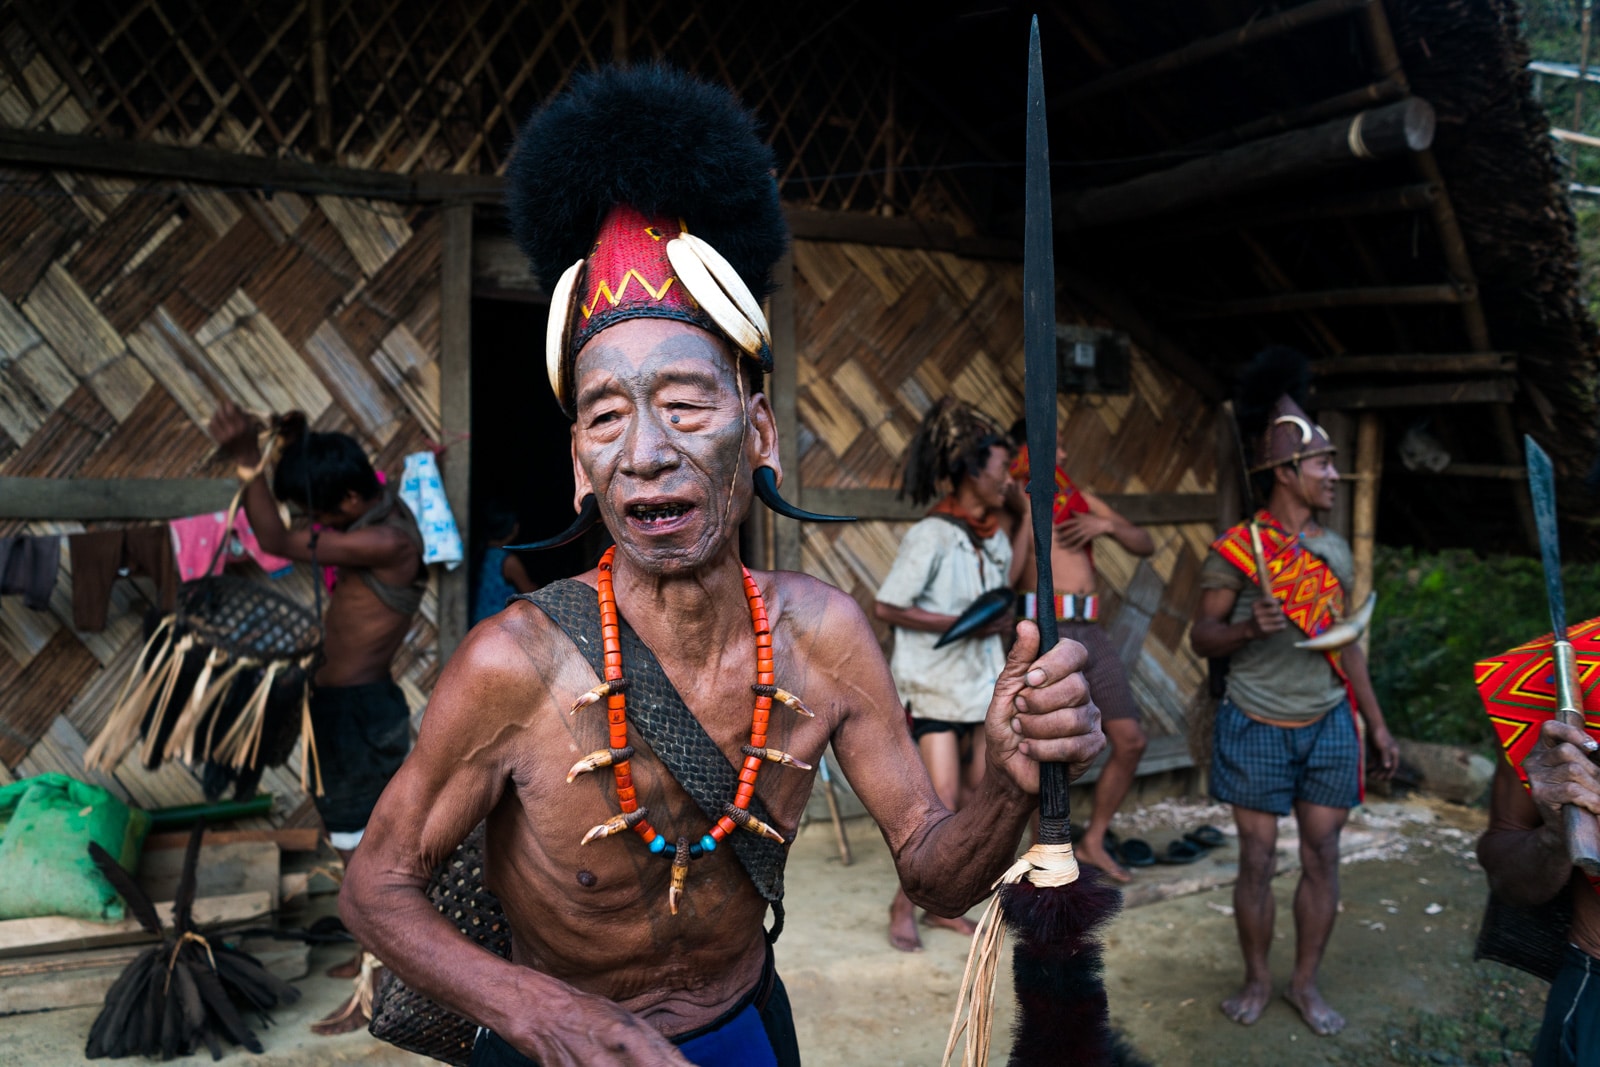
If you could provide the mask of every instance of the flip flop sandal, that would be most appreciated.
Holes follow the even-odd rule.
[[[1120,842],[1119,851],[1120,855],[1119,862],[1126,867],[1135,868],[1149,867],[1155,864],[1157,860],[1154,851],[1148,843],[1139,839],[1130,839]]]
[[[1206,854],[1207,850],[1200,847],[1192,842],[1180,839],[1170,842],[1165,852],[1159,858],[1160,863],[1174,865],[1181,865],[1193,863]]]
[[[1185,840],[1204,849],[1210,849],[1220,847],[1226,844],[1226,836],[1218,828],[1208,825],[1203,825],[1183,835]]]

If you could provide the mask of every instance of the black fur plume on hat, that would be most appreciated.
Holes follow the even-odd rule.
[[[1248,440],[1253,440],[1266,432],[1268,420],[1278,399],[1286,394],[1301,408],[1306,407],[1311,381],[1310,359],[1302,352],[1289,346],[1273,345],[1259,351],[1238,377],[1236,393],[1236,415],[1241,433]]]
[[[706,240],[733,266],[758,300],[772,291],[771,271],[786,249],[788,234],[778,195],[772,150],[758,137],[756,119],[729,91],[661,64],[607,68],[582,74],[524,125],[508,165],[506,201],[513,234],[541,283],[549,290],[571,263],[588,255],[606,213],[616,204],[626,204],[645,214],[667,214],[683,218],[689,232]]]

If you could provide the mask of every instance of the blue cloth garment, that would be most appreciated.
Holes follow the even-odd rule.
[[[479,571],[478,582],[473,601],[471,625],[475,625],[483,619],[502,610],[509,599],[517,594],[517,589],[503,577],[503,565],[509,554],[504,546],[490,546],[485,548]]]
[[[1213,796],[1219,801],[1280,816],[1289,814],[1296,800],[1336,808],[1351,808],[1359,802],[1360,744],[1348,700],[1342,701],[1316,721],[1299,727],[1278,726],[1248,717],[1230,699],[1221,700],[1215,718],[1211,775]]]

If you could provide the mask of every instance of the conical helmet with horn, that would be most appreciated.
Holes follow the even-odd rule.
[[[628,68],[605,68],[577,76],[567,90],[534,115],[519,137],[507,170],[507,205],[514,235],[552,299],[544,349],[550,384],[564,413],[574,417],[575,357],[587,342],[612,325],[641,316],[684,321],[725,338],[757,378],[773,368],[770,332],[759,300],[772,290],[772,269],[785,251],[789,234],[777,193],[772,150],[756,135],[756,119],[727,91],[660,64]],[[804,512],[781,499],[771,467],[754,471],[754,492],[769,508],[789,518],[827,521],[840,518]],[[572,527],[555,537],[526,547],[553,547],[577,539],[599,519],[593,496],[586,498]]]

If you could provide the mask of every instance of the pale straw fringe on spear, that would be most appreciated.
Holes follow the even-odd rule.
[[[1077,881],[1080,871],[1070,843],[1056,845],[1036,843],[997,879],[992,887],[993,893],[975,932],[958,995],[955,1013],[941,1066],[949,1067],[958,1041],[965,1030],[966,1044],[960,1067],[984,1067],[988,1064],[993,1022],[993,1003],[999,963],[1004,946],[1005,926],[1001,906],[1001,888],[1025,881],[1040,887],[1059,887]]]

